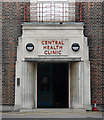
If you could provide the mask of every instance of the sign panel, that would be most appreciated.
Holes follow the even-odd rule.
[[[39,40],[38,43],[38,55],[68,55],[68,40]]]

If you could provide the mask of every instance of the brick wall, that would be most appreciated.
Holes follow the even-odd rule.
[[[20,2],[19,3],[17,2],[10,2],[12,3],[7,2],[3,2],[2,5],[2,16],[3,24],[2,22],[3,26],[3,42],[2,40],[3,59],[2,57],[3,62],[2,66],[3,68],[3,73],[2,80],[3,78],[2,87],[3,85],[2,91],[3,89],[2,94],[3,95],[2,98],[3,104],[7,104],[12,105],[14,104],[15,94],[15,86],[14,88],[15,80],[15,65],[17,49],[17,40],[19,36],[21,36],[22,33],[21,32],[22,28],[21,30],[21,25],[24,19],[24,3]]]
[[[1,95],[0,100],[0,104],[2,104],[2,2],[0,2],[0,97]]]
[[[81,16],[79,14],[78,8],[79,10],[79,5],[80,3],[76,3],[76,22],[77,20],[78,22],[80,16],[82,18],[83,23],[84,21],[85,27],[84,33],[88,38],[89,49],[90,55],[89,53],[90,58],[91,76],[91,101],[92,103],[95,99],[97,102],[97,104],[102,104],[102,88],[103,86],[102,79],[103,81],[102,76],[102,64],[103,66],[102,61],[102,14],[103,16],[102,11],[102,3],[100,2],[94,2],[92,3],[84,2],[82,3],[81,4],[81,10],[80,8],[81,12],[82,10],[81,15]]]
[[[102,49],[103,53],[102,58],[102,64],[103,62],[102,66],[103,70],[102,68],[102,74],[103,86],[103,105],[104,105],[104,1],[103,4],[102,9],[103,7],[102,11],[103,9],[103,15],[102,19],[103,23],[102,21],[103,25],[103,28],[102,26],[103,30],[103,33],[102,38],[103,36],[102,43],[102,47],[103,51]],[[104,110],[104,106],[103,106],[103,110]]]

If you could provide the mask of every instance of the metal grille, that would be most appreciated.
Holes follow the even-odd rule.
[[[38,1],[36,2],[31,2],[30,9],[30,19],[31,21],[42,22],[64,22],[75,21],[75,4],[74,2],[62,1]]]

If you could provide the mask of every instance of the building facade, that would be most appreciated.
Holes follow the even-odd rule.
[[[21,38],[19,38],[17,52],[16,72],[15,91],[15,101],[16,101],[15,105],[20,106],[23,108],[52,107],[78,108],[84,108],[84,105],[88,107],[91,103],[90,102],[90,66],[88,49],[87,40],[88,39],[83,36],[83,24],[79,23],[75,24],[76,23],[70,24],[70,23],[59,25],[61,24],[51,24],[51,25],[47,23],[46,25],[42,24],[26,23],[27,24],[23,24],[23,33]],[[21,100],[20,98],[21,95]]]
[[[71,4],[67,5],[68,1],[60,2],[62,3],[49,2],[45,3],[45,5],[41,2],[34,2],[30,1],[29,3],[15,2],[2,2],[2,66],[2,105],[11,105],[16,106],[20,108],[33,108],[31,109],[42,107],[51,107],[76,108],[84,108],[86,109],[92,105],[94,101],[97,101],[97,104],[101,106],[103,105],[103,48],[103,19],[103,2],[80,2],[82,3],[75,2]],[[77,45],[75,44],[75,49],[79,49],[74,51],[73,44],[77,43]],[[61,94],[58,100],[57,96],[60,92]],[[43,78],[43,86],[41,81]],[[58,8],[59,4],[62,7]],[[49,73],[45,72],[46,71],[50,71]],[[44,86],[47,84],[48,87]],[[42,67],[44,70],[42,72]],[[59,76],[61,72],[61,77]],[[63,87],[63,90],[60,89]]]

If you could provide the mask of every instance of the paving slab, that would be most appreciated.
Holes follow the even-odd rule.
[[[38,109],[33,111],[27,112],[12,112],[2,113],[3,118],[95,118],[102,119],[102,112],[85,111],[73,111],[66,109],[67,110],[63,109]]]

